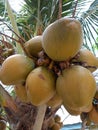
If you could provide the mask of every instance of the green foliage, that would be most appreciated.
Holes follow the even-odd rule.
[[[98,25],[98,0],[96,0],[92,2],[89,7],[88,10],[84,11],[86,12],[81,13],[80,18],[79,16],[80,22],[81,22],[83,26],[84,38],[84,46],[88,48],[92,51],[95,52],[94,46],[96,46],[98,49],[98,40],[97,42],[96,38],[98,35],[97,29]],[[90,0],[86,0],[88,1]]]
[[[17,16],[17,21],[19,28],[20,31],[25,39],[29,39],[30,37],[34,36],[35,33],[37,28],[39,27],[37,26],[42,26],[40,27],[44,30],[46,26],[50,25],[49,24],[57,19],[58,11],[58,0],[49,0],[51,1],[45,0],[46,1],[42,0],[36,0],[38,1],[34,0],[33,1],[31,0],[25,0],[25,4],[23,6],[21,11],[20,12],[18,18]]]
[[[5,9],[4,5],[4,1],[2,0],[0,0],[0,16],[3,16],[4,14]]]
[[[25,40],[26,41],[28,40],[35,35],[37,35],[37,32],[40,27],[42,30],[43,31],[49,24],[58,19],[59,9],[59,0],[23,0],[25,1],[25,5],[24,3],[21,10],[17,15],[16,13],[16,20],[18,27],[19,31],[21,35]],[[62,17],[73,17],[73,16],[79,20],[80,20],[81,23],[83,28],[84,38],[84,47],[85,47],[94,52],[95,52],[95,48],[98,48],[98,40],[96,40],[98,33],[97,29],[98,27],[98,0],[77,0],[62,0],[62,14],[61,12]],[[1,12],[2,15],[4,12],[4,4],[1,9],[3,8],[3,10]],[[0,2],[1,4],[2,2],[2,1]]]

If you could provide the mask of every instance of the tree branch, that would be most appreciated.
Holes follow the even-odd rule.
[[[59,20],[62,16],[62,0],[59,0],[59,7],[58,18]]]

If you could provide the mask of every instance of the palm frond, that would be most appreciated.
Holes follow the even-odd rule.
[[[42,27],[43,30],[52,22],[56,20],[58,15],[58,8],[59,8],[58,6],[59,0],[49,0],[51,1],[45,0],[46,1],[42,0],[33,0],[33,1],[31,0],[27,1],[29,0],[24,0],[25,2],[25,3],[22,8],[22,9],[18,15],[17,20],[18,26],[20,30],[20,32],[22,31],[22,35],[26,37],[24,37],[27,41],[29,36],[30,37],[32,37],[36,31],[38,24]],[[22,30],[26,30],[26,32],[25,34]],[[28,29],[33,29],[29,31]],[[39,5],[38,3],[39,1]],[[28,32],[28,36],[27,35]]]
[[[0,17],[2,17],[3,16],[5,11],[4,2],[5,1],[1,0],[0,3]]]
[[[63,4],[62,7],[63,5],[62,16],[71,16],[72,14],[73,8],[72,7],[73,1],[71,0],[66,1],[68,2],[64,1],[63,0]]]
[[[82,22],[83,27],[83,31],[85,36],[87,40],[84,40],[84,46],[88,47],[89,49],[95,53],[95,45],[98,49],[98,41],[96,39],[98,35],[98,30],[97,32],[98,24],[98,0],[94,0],[96,1],[92,2],[88,9],[89,10],[84,11],[86,12],[81,13],[80,17],[79,17],[81,24]]]

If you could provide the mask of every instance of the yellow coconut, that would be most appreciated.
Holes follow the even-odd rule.
[[[41,105],[45,103],[51,99],[55,93],[55,77],[53,73],[51,71],[44,67],[38,67],[36,68],[32,71],[31,72],[28,76],[26,80],[26,83],[27,95],[29,99],[33,105],[37,106]]]
[[[58,122],[59,127],[60,125],[60,130],[62,128],[64,124],[62,123],[64,122]]]
[[[45,29],[43,33],[43,37],[42,44],[43,48],[48,56],[52,59],[56,61],[60,61],[67,60],[75,56],[81,47],[83,42],[83,38],[82,29],[80,22],[74,18],[67,18],[65,17],[60,19],[55,21],[55,22],[51,24]]]
[[[57,123],[55,123],[51,128],[51,130],[60,130],[60,125]]]
[[[37,56],[38,54],[42,49],[42,35],[38,35],[40,36],[36,36],[32,38],[28,41],[26,42],[24,46],[29,55],[33,56]]]
[[[60,96],[56,93],[55,94],[47,103],[46,102],[47,106],[54,108],[55,108],[61,105],[62,104],[62,100]]]
[[[63,101],[63,105],[70,115],[76,116],[81,114],[83,112],[87,112],[91,111],[92,107],[93,107],[92,104],[89,105],[81,109],[79,108],[74,108],[70,106],[67,106],[65,101],[64,103]]]
[[[67,104],[63,102],[63,105],[64,107],[70,115],[75,116],[77,116],[81,114],[82,112],[79,110],[75,110],[70,107],[66,105]]]
[[[54,117],[53,119],[52,117],[49,121],[49,123],[48,127],[51,128],[55,123]]]
[[[8,85],[13,85],[18,84],[24,82],[27,76],[34,67],[34,63],[33,60],[24,55],[20,54],[15,54],[11,56],[10,56],[6,59],[5,60],[3,63],[1,68],[0,69],[0,79],[3,84]]]
[[[88,110],[89,112],[92,107],[92,101],[96,91],[96,82],[91,72],[87,69],[81,66],[77,65],[74,65],[64,70],[60,76],[58,78],[56,84],[56,88],[57,92],[61,97],[64,103],[68,106],[74,110],[79,111],[84,111],[84,112]]]
[[[88,65],[88,69],[92,72],[95,71],[98,67],[98,60],[94,54],[90,51],[87,49],[81,49],[79,52],[79,56],[77,60],[77,61],[82,62],[86,64],[87,67]]]
[[[23,84],[18,84],[14,86],[14,89],[17,96],[22,102],[27,102],[25,103],[29,102],[28,99],[25,85]]]

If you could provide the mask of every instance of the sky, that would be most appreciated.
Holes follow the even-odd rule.
[[[24,0],[8,0],[12,8],[17,12],[21,9],[21,6],[24,2]]]

